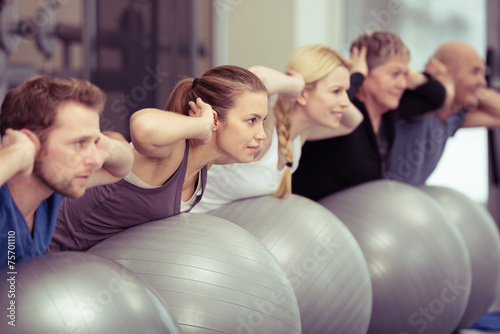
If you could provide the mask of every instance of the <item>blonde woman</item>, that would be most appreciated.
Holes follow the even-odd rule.
[[[286,68],[287,74],[265,67],[257,66],[249,68],[262,80],[267,89],[269,97],[275,94],[280,94],[275,104],[270,103],[268,117],[264,124],[267,136],[253,162],[246,164],[237,164],[213,166],[208,173],[207,184],[204,196],[200,203],[191,212],[208,212],[233,201],[246,198],[273,194],[280,198],[288,196],[291,192],[291,175],[298,165],[302,145],[309,140],[316,140],[350,134],[363,119],[362,114],[351,104],[347,94],[350,84],[350,63],[334,50],[324,45],[307,45],[298,49],[291,55]]]

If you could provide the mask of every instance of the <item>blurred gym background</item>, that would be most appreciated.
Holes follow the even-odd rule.
[[[387,29],[400,34],[412,53],[411,68],[421,70],[438,45],[449,40],[460,40],[472,44],[484,58],[488,65],[487,77],[491,87],[500,88],[500,70],[497,65],[500,55],[499,22],[500,4],[494,0],[252,0],[0,0],[0,102],[8,89],[37,73],[46,73],[59,76],[85,78],[96,84],[106,92],[108,99],[101,125],[102,129],[117,131],[129,138],[128,119],[133,112],[145,107],[163,108],[174,85],[184,76],[194,77],[217,65],[232,64],[246,67],[258,64],[283,70],[289,55],[298,46],[313,43],[326,43],[348,57],[349,44],[358,34],[371,29]],[[449,142],[443,158],[428,184],[442,185],[457,189],[487,206],[498,224],[500,217],[500,132],[482,129],[462,129]]]

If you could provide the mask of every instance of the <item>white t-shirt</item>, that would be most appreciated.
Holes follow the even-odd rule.
[[[273,136],[271,144],[264,156],[258,161],[247,163],[238,163],[222,165],[212,165],[208,171],[206,187],[202,200],[190,211],[196,213],[205,213],[237,200],[254,197],[268,195],[275,193],[279,186],[283,170],[279,171],[277,167],[278,163],[278,136],[276,127],[273,132]],[[292,142],[292,148],[294,155],[294,159],[292,167],[292,173],[297,169],[300,159],[302,143],[299,135]]]

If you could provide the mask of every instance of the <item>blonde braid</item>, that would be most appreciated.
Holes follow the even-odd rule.
[[[290,103],[283,103],[279,98],[274,107],[274,112],[276,119],[276,123],[278,134],[278,140],[280,152],[284,154],[287,163],[284,168],[279,186],[277,190],[273,195],[274,197],[281,198],[285,198],[291,194],[291,166],[293,162],[293,155],[291,135],[291,119],[290,114],[292,107]]]

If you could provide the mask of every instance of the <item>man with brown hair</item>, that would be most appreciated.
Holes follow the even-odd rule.
[[[59,204],[63,197],[81,197],[87,188],[98,185],[115,182],[122,178],[130,171],[133,161],[132,151],[125,139],[119,134],[104,135],[99,128],[100,114],[104,106],[105,96],[99,88],[84,80],[53,78],[46,76],[35,76],[7,93],[0,112],[0,133],[2,140],[0,151],[0,267],[14,265],[15,261],[20,261],[43,254],[50,242],[54,229]]]

